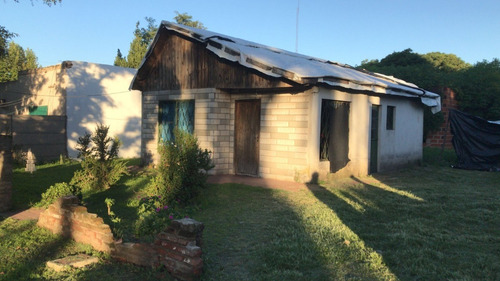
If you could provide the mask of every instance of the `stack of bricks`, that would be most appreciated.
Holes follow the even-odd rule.
[[[108,253],[114,258],[121,261],[143,266],[165,266],[172,276],[181,280],[195,280],[201,276],[203,265],[201,245],[202,234],[204,226],[201,222],[187,218],[172,221],[171,225],[163,232],[157,235],[154,243],[121,243],[114,240],[110,227],[100,218],[95,214],[88,213],[85,207],[78,205],[78,199],[74,196],[67,196],[59,199],[40,214],[38,226],[46,228],[57,234],[72,238],[76,241],[93,246],[97,250]]]
[[[38,226],[48,229],[54,233],[69,237],[78,242],[91,245],[94,249],[105,252],[110,252],[114,242],[113,235],[109,226],[103,222],[103,219],[92,213],[88,213],[86,207],[78,205],[78,198],[74,196],[68,196],[57,199],[57,201],[48,207],[45,211],[41,213],[38,222]]]
[[[9,136],[0,135],[0,211],[8,211],[11,207],[12,185],[12,163],[11,142],[12,138]]]
[[[441,112],[443,113],[444,121],[441,125],[437,131],[429,133],[426,140],[424,145],[427,147],[443,147],[449,149],[453,149],[452,140],[452,135],[450,131],[448,119],[450,109],[458,109],[458,104],[456,98],[456,94],[453,90],[449,88],[444,88],[443,94],[441,98],[442,104],[442,108]]]
[[[144,266],[165,266],[172,276],[181,280],[193,280],[198,279],[201,275],[203,267],[201,244],[201,238],[204,225],[192,219],[186,218],[179,220],[174,220],[170,226],[163,232],[158,234],[153,244],[143,243],[120,243],[116,244],[111,256],[119,260]]]

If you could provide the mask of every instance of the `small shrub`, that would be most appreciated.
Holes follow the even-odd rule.
[[[79,188],[64,182],[62,183],[57,183],[49,187],[42,195],[42,200],[35,205],[38,207],[47,207],[58,199],[64,196],[75,195],[81,200],[82,196]]]
[[[200,149],[198,145],[197,138],[186,132],[179,130],[174,130],[175,142],[159,144],[158,149],[160,155],[160,159],[156,175],[153,179],[149,187],[151,193],[161,197],[161,204],[167,204],[172,203],[175,198],[183,201],[181,202],[187,202],[196,196],[199,192],[206,184],[207,172],[214,167],[212,164],[209,151]]]
[[[115,137],[114,139],[108,136],[109,127],[102,124],[97,126],[93,135],[87,133],[78,139],[78,144],[76,148],[79,152],[78,157],[83,159],[81,165],[82,169],[75,172],[74,176],[70,183],[80,187],[85,191],[94,191],[107,189],[117,182],[127,171],[125,163],[121,162],[116,159],[119,151],[120,143],[119,139]]]
[[[173,200],[171,205],[162,205],[162,196],[147,196],[139,199],[138,210],[139,219],[135,222],[134,233],[135,237],[143,237],[149,235],[154,235],[165,229],[169,225],[172,220],[189,217],[190,209],[188,208],[181,208],[180,204],[181,200]]]

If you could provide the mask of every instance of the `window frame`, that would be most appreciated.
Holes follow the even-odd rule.
[[[158,142],[168,142],[166,141],[175,142],[174,130],[179,128],[179,123],[181,120],[179,117],[180,112],[181,104],[188,104],[187,108],[181,109],[187,111],[188,116],[189,120],[182,125],[189,127],[185,131],[191,134],[194,134],[195,128],[195,99],[188,99],[186,100],[165,100],[159,101],[158,108]],[[169,117],[164,117],[164,110],[166,109],[172,110],[176,111]],[[164,131],[164,126],[168,123],[174,123],[170,130]],[[164,136],[165,134],[169,134],[165,137]]]
[[[395,124],[396,112],[396,108],[397,107],[388,105],[387,107],[386,118],[386,130],[395,130]]]

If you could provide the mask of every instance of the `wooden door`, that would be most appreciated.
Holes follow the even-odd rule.
[[[260,100],[240,100],[235,102],[235,143],[234,160],[235,172],[236,174],[257,176],[259,167],[259,146],[260,124]]]

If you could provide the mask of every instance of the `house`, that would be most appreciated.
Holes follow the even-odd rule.
[[[132,89],[142,91],[142,135],[141,156],[144,161],[157,161],[157,146],[160,141],[171,141],[173,128],[178,127],[193,133],[197,136],[200,146],[213,152],[214,174],[235,174],[305,182],[316,176],[322,177],[331,173],[360,175],[402,167],[420,162],[422,156],[423,106],[430,106],[435,113],[440,110],[440,96],[424,90],[412,84],[392,77],[357,70],[349,66],[302,55],[215,33],[163,21],[131,84]]]
[[[141,110],[139,105],[141,101],[140,92],[128,89],[137,70],[108,65],[74,61],[65,61],[60,64],[20,73],[18,81],[0,83],[0,115],[9,115],[14,117],[12,122],[13,138],[14,145],[22,146],[23,151],[31,149],[39,160],[49,160],[58,159],[60,154],[76,157],[78,153],[75,148],[79,137],[86,132],[93,132],[97,124],[101,123],[111,127],[109,131],[111,136],[118,136],[122,142],[119,157],[140,157],[140,144]]]

